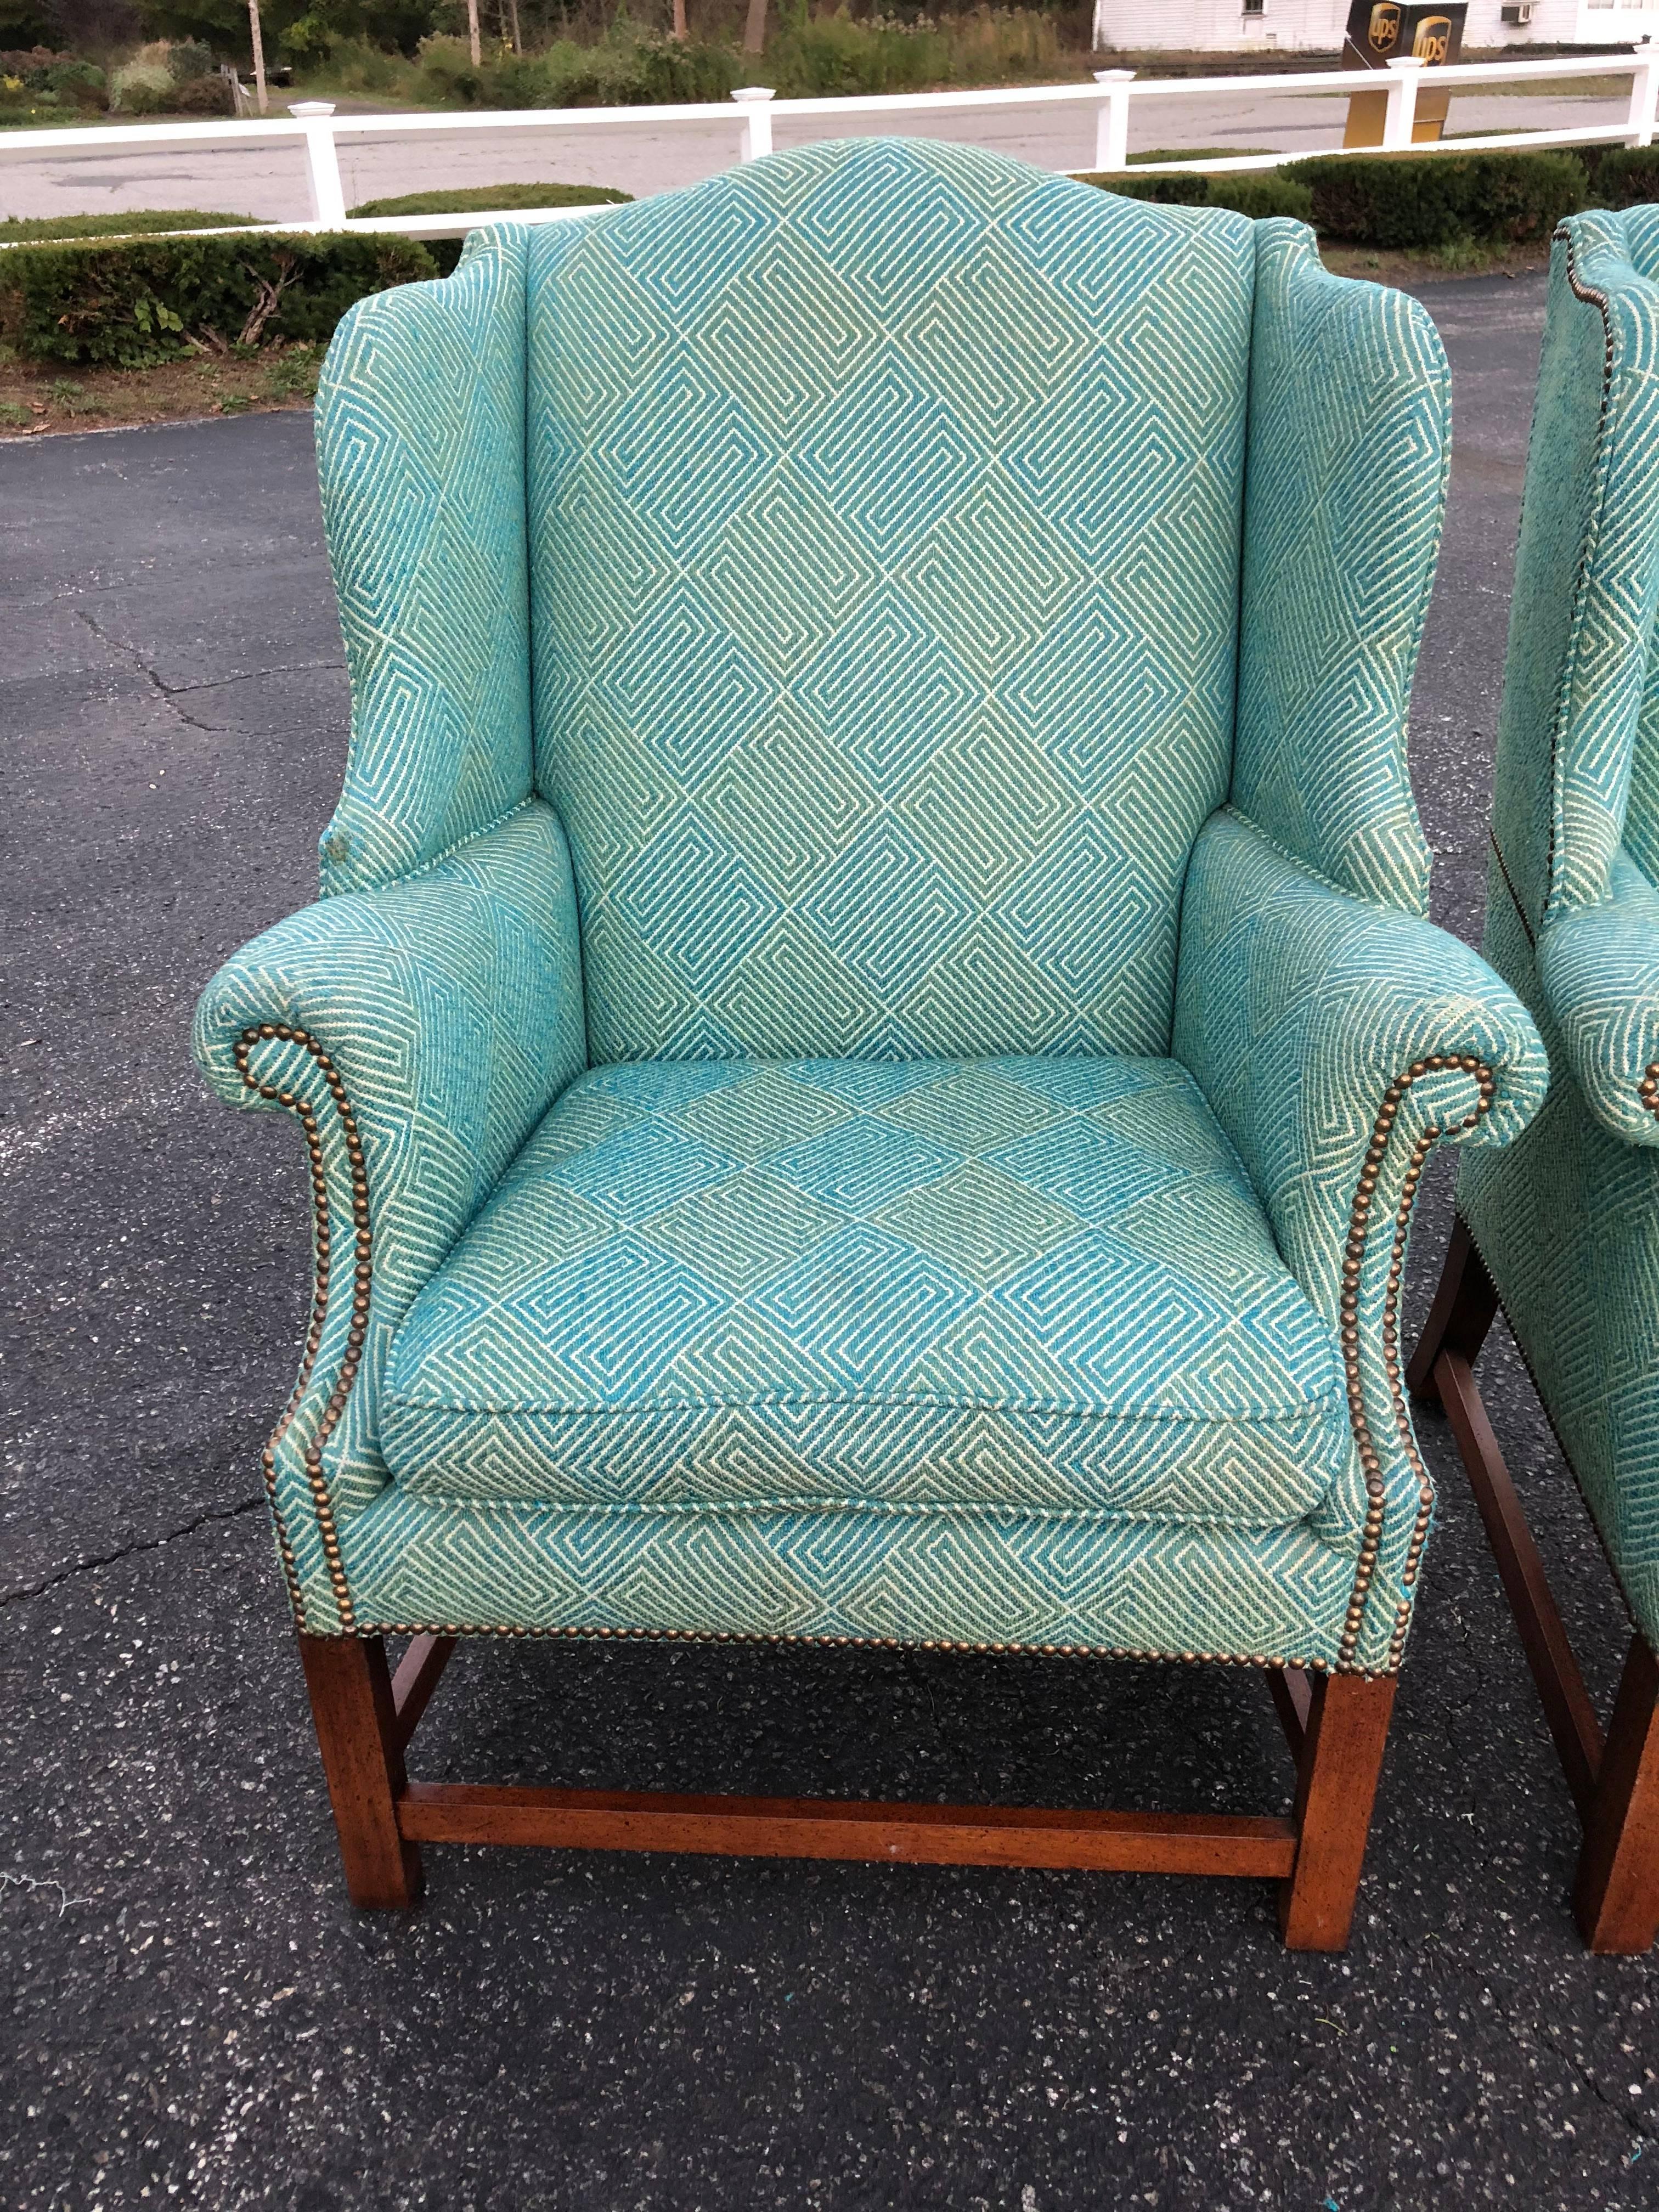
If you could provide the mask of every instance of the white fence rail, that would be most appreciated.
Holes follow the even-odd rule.
[[[842,117],[890,117],[900,131],[909,114],[943,118],[957,110],[1079,105],[1097,112],[1095,173],[1127,167],[1131,107],[1170,98],[1233,100],[1387,91],[1382,148],[1432,155],[1435,148],[1412,144],[1416,104],[1425,64],[1400,58],[1376,75],[1344,70],[1196,78],[1145,78],[1128,70],[1098,70],[1087,83],[940,93],[791,100],[775,110],[769,88],[742,88],[724,103],[435,113],[337,114],[328,102],[294,102],[288,118],[229,119],[185,124],[99,126],[0,133],[0,162],[92,155],[118,148],[241,146],[268,141],[303,141],[311,204],[308,213],[289,222],[247,226],[251,231],[389,231],[423,239],[453,237],[493,222],[580,220],[600,210],[587,207],[358,219],[347,216],[337,149],[340,140],[441,139],[452,132],[650,128],[731,123],[738,160],[750,161],[772,151],[774,114],[812,121]],[[1436,92],[1628,76],[1631,91],[1625,120],[1613,125],[1478,135],[1448,141],[1442,150],[1457,152],[1602,143],[1651,144],[1659,98],[1659,44],[1644,42],[1630,52],[1550,60],[1466,64],[1435,68],[1431,82]],[[1310,155],[1302,149],[1136,166],[1138,173],[1269,169]]]

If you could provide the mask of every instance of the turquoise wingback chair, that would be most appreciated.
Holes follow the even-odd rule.
[[[456,1837],[1224,1870],[1279,1876],[1291,1943],[1343,1942],[1432,1498],[1402,1397],[1394,1312],[1412,1200],[1431,1143],[1504,1144],[1542,1097],[1546,1066],[1530,1018],[1485,963],[1423,920],[1429,865],[1406,774],[1405,708],[1437,548],[1448,446],[1448,372],[1426,313],[1396,293],[1329,278],[1301,226],[1139,204],[964,148],[874,140],[790,153],[593,220],[476,235],[453,277],[360,303],[334,340],[319,398],[319,462],[353,692],[345,792],[322,842],[323,899],[238,953],[201,1000],[199,1060],[228,1103],[300,1115],[318,1205],[318,1295],[301,1376],[266,1458],[269,1491],[355,1897],[406,1902],[419,1842]],[[401,1745],[456,1635],[784,1638],[1263,1663],[1301,1766],[1289,1820],[626,1801],[409,1783]],[[415,1637],[392,1683],[381,1639]]]
[[[1459,1174],[1457,1230],[1434,1314],[1412,1365],[1411,1382],[1450,1413],[1587,1829],[1575,1900],[1585,1936],[1598,1951],[1645,1949],[1659,1924],[1659,665],[1653,645],[1659,560],[1659,209],[1574,217],[1557,234],[1527,479],[1499,737],[1485,942],[1488,956],[1537,1018],[1553,1070],[1546,1107],[1502,1164],[1467,1158]],[[1474,1382],[1472,1367],[1500,1301],[1604,1546],[1635,1629],[1606,1746]]]

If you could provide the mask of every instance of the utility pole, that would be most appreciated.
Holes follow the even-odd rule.
[[[468,20],[471,61],[475,69],[481,65],[481,44],[477,0],[468,0]]]
[[[258,0],[248,0],[253,65],[257,91],[258,109],[260,115],[264,116],[268,111],[268,100]]]
[[[743,50],[747,53],[758,55],[763,52],[767,9],[767,0],[750,0]]]
[[[689,36],[686,12],[686,0],[672,0],[672,38],[677,41],[684,43]]]

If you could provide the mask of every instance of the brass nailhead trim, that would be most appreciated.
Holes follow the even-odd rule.
[[[1601,521],[1599,504],[1580,550],[1568,652],[1562,674],[1550,744],[1551,801],[1543,915],[1547,915],[1553,894],[1556,842],[1555,769],[1580,631],[1594,541]],[[1577,270],[1572,235],[1565,222],[1553,233],[1553,241],[1565,244],[1565,271],[1571,293],[1579,301],[1595,307],[1605,329],[1602,379],[1596,438],[1596,462],[1598,476],[1605,453],[1605,442],[1612,393],[1614,340],[1610,304],[1607,295],[1583,283]]]
[[[1650,1112],[1659,1116],[1659,1060],[1649,1065],[1644,1077],[1638,1085],[1638,1094],[1644,1107]]]
[[[663,1630],[356,1622],[320,1454],[344,1408],[359,1368],[372,1279],[372,1246],[364,1155],[343,1085],[328,1054],[307,1031],[286,1024],[262,1024],[244,1030],[234,1049],[235,1065],[246,1086],[295,1112],[302,1124],[311,1159],[317,1261],[313,1311],[300,1376],[263,1455],[264,1473],[289,1594],[299,1626],[307,1626],[295,1559],[276,1498],[275,1455],[309,1386],[326,1318],[331,1272],[331,1223],[320,1139],[313,1107],[295,1094],[260,1082],[247,1067],[252,1046],[265,1039],[296,1043],[311,1054],[326,1084],[344,1136],[351,1174],[356,1247],[354,1317],[338,1380],[304,1460],[320,1538],[343,1633],[363,1637],[389,1634],[482,1635],[575,1640],[783,1644],[987,1654],[1019,1653],[1327,1669],[1329,1662],[1318,1659],[1066,1644],[1033,1645],[910,1639]],[[1480,1075],[1480,1103],[1458,1129],[1471,1129],[1495,1101],[1495,1079],[1487,1063],[1468,1055],[1432,1055],[1412,1064],[1389,1089],[1376,1120],[1353,1202],[1345,1261],[1340,1328],[1351,1421],[1367,1485],[1369,1512],[1336,1668],[1351,1670],[1382,1534],[1384,1500],[1381,1463],[1365,1414],[1358,1355],[1357,1285],[1363,1269],[1370,1206],[1400,1103],[1409,1086],[1424,1074],[1456,1068]],[[1387,1287],[1383,1328],[1385,1364],[1401,1441],[1419,1480],[1421,1502],[1403,1578],[1408,1589],[1414,1580],[1433,1502],[1432,1487],[1413,1440],[1401,1380],[1397,1339],[1397,1302],[1406,1237],[1424,1160],[1442,1132],[1431,1126],[1420,1138],[1402,1188]],[[1659,1114],[1659,1062],[1653,1064],[1642,1087],[1645,1103]],[[1409,1606],[1402,1606],[1386,1673],[1397,1670]]]
[[[1368,1504],[1362,1543],[1337,1662],[1339,1671],[1352,1667],[1383,1534],[1385,1498],[1382,1462],[1366,1413],[1358,1354],[1358,1285],[1362,1277],[1372,1200],[1401,1106],[1411,1085],[1425,1075],[1455,1070],[1477,1076],[1480,1097],[1474,1111],[1455,1126],[1458,1134],[1472,1129],[1495,1103],[1496,1078],[1489,1065],[1474,1054],[1433,1054],[1415,1061],[1390,1085],[1378,1114],[1352,1207],[1343,1273],[1341,1335],[1350,1419],[1366,1486]],[[1431,1124],[1421,1133],[1403,1179],[1387,1278],[1382,1328],[1383,1358],[1398,1438],[1419,1482],[1419,1504],[1402,1579],[1408,1591],[1416,1578],[1433,1504],[1432,1485],[1415,1445],[1405,1398],[1397,1333],[1398,1298],[1411,1217],[1427,1154],[1445,1131]],[[1410,1608],[1408,1598],[1400,1607],[1385,1672],[1398,1671]]]
[[[348,1632],[362,1638],[393,1635],[617,1642],[670,1642],[699,1644],[802,1645],[828,1649],[934,1651],[960,1655],[1109,1658],[1153,1662],[1211,1663],[1258,1668],[1295,1668],[1308,1672],[1334,1672],[1329,1660],[1294,1656],[1264,1656],[1193,1650],[1171,1651],[1079,1644],[1033,1644],[877,1637],[586,1626],[541,1627],[447,1623],[358,1623]]]
[[[322,1144],[313,1105],[293,1091],[259,1080],[247,1065],[254,1044],[272,1040],[299,1045],[310,1054],[327,1087],[345,1142],[350,1171],[356,1251],[352,1304],[353,1319],[337,1379],[303,1459],[319,1538],[343,1630],[355,1632],[354,1607],[343,1566],[330,1491],[322,1465],[322,1449],[344,1410],[361,1360],[372,1280],[372,1249],[366,1170],[361,1141],[342,1079],[326,1052],[307,1031],[287,1024],[265,1023],[244,1030],[234,1048],[234,1062],[245,1086],[297,1115],[303,1129],[310,1158],[316,1259],[313,1310],[300,1372],[289,1400],[264,1449],[261,1462],[290,1597],[299,1628],[307,1630],[303,1598],[293,1549],[276,1502],[275,1456],[309,1386],[326,1322],[331,1276],[331,1223]]]

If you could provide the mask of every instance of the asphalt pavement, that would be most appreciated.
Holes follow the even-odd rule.
[[[320,2212],[699,2212],[1279,2208],[1344,2212],[1502,2204],[1547,2212],[1659,2204],[1659,1975],[1653,1962],[1588,1959],[1568,1911],[1576,1823],[1443,1425],[1422,1423],[1443,1502],[1403,1677],[1352,1947],[1344,1960],[1286,1955],[1265,1887],[1164,1879],[431,1849],[428,1903],[410,1917],[357,1917],[347,1905],[258,1485],[258,1445],[290,1382],[309,1281],[301,1147],[285,1123],[228,1115],[199,1089],[186,1050],[193,997],[222,956],[313,890],[314,842],[340,779],[348,703],[304,414],[19,442],[0,449],[5,1091],[0,1182],[8,1213],[0,1546],[0,2204],[28,2212],[168,2205]],[[482,1644],[458,1654],[417,1741],[421,1771],[620,1786],[1270,1809],[1289,1802],[1290,1770],[1261,1680],[1250,1671],[876,1653]],[[1450,523],[1415,706],[1414,752],[1442,919],[1477,932],[1492,735],[1542,295],[1535,277],[1425,288],[1454,357],[1458,416]],[[1484,1364],[1489,1404],[1604,1699],[1626,1635],[1601,1558],[1506,1342]],[[1449,1214],[1443,1171],[1430,1188],[1412,1262],[1412,1328],[1437,1271]]]
[[[728,167],[737,154],[740,116],[734,106],[730,120],[668,125],[653,119],[624,125],[584,119],[583,110],[550,112],[545,128],[451,131],[413,136],[342,137],[337,143],[347,206],[416,191],[548,181],[606,185],[638,196],[690,184]],[[184,207],[246,214],[264,222],[299,219],[310,210],[303,148],[296,140],[203,146],[175,143],[27,155],[19,141],[0,133],[0,219]],[[1182,88],[1130,104],[1130,151],[1191,148],[1276,149],[1303,155],[1340,145],[1347,99],[1297,91],[1291,76],[1282,93],[1242,94],[1229,87],[1201,94]],[[779,150],[818,140],[894,131],[975,144],[1057,171],[1088,168],[1095,160],[1096,112],[1091,106],[1011,106],[811,117],[780,100],[772,112]],[[1601,128],[1622,124],[1629,105],[1622,88],[1615,97],[1478,93],[1455,95],[1447,127],[1456,133]]]

